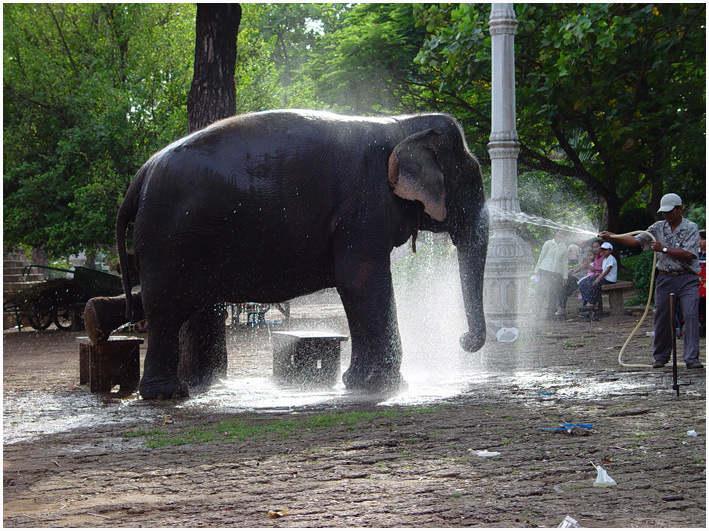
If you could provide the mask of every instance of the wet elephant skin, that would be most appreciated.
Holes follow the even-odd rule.
[[[421,230],[447,231],[458,248],[465,307],[469,326],[460,343],[468,351],[478,350],[485,341],[485,326],[482,302],[482,280],[488,240],[488,220],[479,165],[467,147],[460,125],[450,115],[434,114],[380,118],[349,117],[314,111],[270,111],[243,115],[218,122],[169,145],[149,159],[134,177],[120,208],[117,223],[117,238],[122,270],[127,272],[126,233],[131,222],[144,309],[149,323],[148,345],[140,391],[144,398],[187,396],[189,387],[179,373],[179,331],[183,323],[199,315],[214,314],[218,302],[278,302],[333,286],[340,294],[348,321],[352,344],[352,363],[343,376],[347,388],[379,392],[395,390],[403,383],[399,372],[402,355],[390,270],[390,252]],[[224,354],[214,354],[210,349],[221,349],[219,334],[211,330],[202,355],[211,362],[201,364],[199,379],[209,380],[209,370],[224,370]],[[131,297],[126,297],[128,312],[132,311]]]

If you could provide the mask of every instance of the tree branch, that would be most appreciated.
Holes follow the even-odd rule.
[[[58,21],[53,10],[50,5],[46,4],[44,5],[50,13],[55,24],[63,45],[66,52],[72,68],[74,74],[78,82],[79,76],[78,69],[75,63],[67,42],[66,41]]]

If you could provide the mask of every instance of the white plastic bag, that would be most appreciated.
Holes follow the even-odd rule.
[[[491,451],[485,450],[479,450],[474,452],[479,456],[482,457],[490,457],[499,456],[500,452]]]
[[[597,477],[593,485],[595,487],[604,487],[613,486],[617,485],[616,481],[611,478],[606,471],[601,466],[597,466],[591,462],[592,465],[596,468],[597,472]]]
[[[565,518],[558,527],[559,528],[580,528],[580,526],[577,521],[573,518],[569,516],[566,516]]]
[[[516,341],[519,335],[519,330],[516,328],[509,328],[503,327],[496,333],[496,337],[499,342],[504,343],[508,343]]]

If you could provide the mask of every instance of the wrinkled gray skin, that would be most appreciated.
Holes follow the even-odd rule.
[[[188,396],[188,384],[181,378],[178,333],[188,319],[206,328],[200,356],[190,374],[198,381],[209,381],[226,368],[222,332],[217,331],[218,302],[279,302],[329,287],[337,287],[348,319],[352,350],[351,365],[342,377],[347,388],[377,392],[396,390],[401,384],[400,367],[402,355],[390,269],[390,252],[421,230],[450,233],[458,253],[468,330],[461,338],[461,346],[472,353],[483,346],[486,334],[482,298],[483,275],[488,241],[488,219],[479,164],[467,148],[459,123],[446,114],[430,114],[384,118],[348,117],[314,111],[269,111],[228,118],[175,142],[153,156],[137,173],[124,198],[117,220],[117,238],[122,271],[128,271],[125,244],[127,226],[134,221],[134,243],[144,308],[149,323],[148,345],[140,391],[144,398]]]

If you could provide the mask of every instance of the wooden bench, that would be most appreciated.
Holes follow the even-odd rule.
[[[115,385],[120,386],[120,394],[125,395],[130,394],[138,389],[140,374],[140,360],[139,347],[144,342],[143,338],[120,336],[111,336],[105,344],[93,344],[88,337],[77,337],[76,340],[79,344],[80,378],[80,384],[89,384],[91,392],[110,392]]]
[[[602,292],[607,292],[609,297],[610,309],[610,315],[624,315],[624,309],[623,292],[634,288],[633,282],[628,281],[619,281],[615,283],[602,285]]]
[[[347,341],[349,336],[315,331],[285,331],[273,333],[274,348],[273,357],[273,376],[278,383],[296,385],[303,387],[332,387],[337,383],[340,372],[340,342]]]

